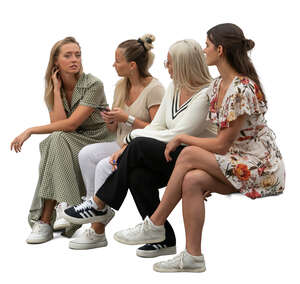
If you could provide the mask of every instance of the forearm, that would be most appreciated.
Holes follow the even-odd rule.
[[[137,118],[136,117],[132,126],[133,129],[140,129],[145,128],[148,124],[149,126],[149,123],[144,121]]]
[[[70,132],[76,130],[77,126],[69,119],[63,119],[49,124],[47,125],[33,127],[28,129],[29,133],[32,134],[46,134],[51,133],[55,131],[61,131]]]
[[[61,120],[66,119],[67,117],[64,109],[63,102],[62,102],[60,90],[54,90],[54,101],[53,108],[50,114],[50,119],[51,123]]]
[[[225,143],[218,138],[220,137],[208,138],[200,138],[183,134],[176,136],[176,138],[180,144],[184,144],[190,146],[194,146],[199,147],[208,151],[214,153],[222,155],[226,154],[228,152],[230,145],[229,143]]]

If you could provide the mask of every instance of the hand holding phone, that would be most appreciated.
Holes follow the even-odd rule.
[[[100,111],[100,114],[105,123],[110,124],[112,124],[114,122],[114,118],[113,120],[111,116],[111,111],[108,106],[109,105],[103,105],[96,108]]]
[[[100,112],[108,112],[111,110],[106,106],[100,106],[96,108],[100,110]]]

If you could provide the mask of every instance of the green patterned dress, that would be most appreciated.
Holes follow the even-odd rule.
[[[41,159],[39,169],[39,178],[28,218],[31,226],[40,218],[43,209],[44,199],[56,200],[58,202],[67,202],[69,206],[81,203],[81,196],[85,196],[85,188],[80,169],[78,159],[78,153],[84,146],[95,143],[115,141],[115,135],[108,130],[100,115],[99,111],[95,110],[82,124],[82,125],[72,132],[55,131],[40,143],[40,147]],[[106,103],[106,99],[102,82],[98,79],[90,74],[82,74],[80,77],[74,89],[70,107],[67,101],[64,91],[62,89],[62,98],[64,107],[67,117],[71,115],[79,105],[89,106],[95,108]],[[65,231],[65,236],[71,236],[78,226],[73,226]],[[55,211],[51,219],[55,221]]]

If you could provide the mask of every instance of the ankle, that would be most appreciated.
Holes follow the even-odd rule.
[[[152,223],[156,226],[163,226],[165,222],[161,220],[159,220],[159,219],[152,216],[151,215],[150,219]]]
[[[40,221],[49,225],[51,225],[51,220],[47,218],[43,218],[43,217],[38,221]]]
[[[93,199],[97,206],[98,206],[98,210],[101,210],[105,208],[105,203],[100,199],[96,196],[94,196]]]
[[[203,256],[201,250],[197,249],[190,249],[186,248],[186,250],[187,254],[193,257],[198,257]]]
[[[93,228],[96,234],[103,234],[105,231],[105,225],[101,223],[93,223],[91,227],[92,228]]]

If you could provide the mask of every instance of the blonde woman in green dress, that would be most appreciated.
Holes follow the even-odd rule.
[[[46,83],[45,94],[45,101],[49,111],[50,124],[29,128],[24,131],[11,142],[11,149],[18,153],[20,152],[23,144],[32,134],[43,134],[52,133],[40,143],[41,158],[39,172],[39,178],[29,214],[29,223],[32,227],[32,231],[27,240],[28,243],[43,243],[53,238],[53,231],[52,226],[55,219],[55,204],[62,202],[72,205],[80,203],[81,197],[85,195],[85,189],[78,161],[78,153],[84,146],[94,143],[115,141],[115,135],[108,130],[97,108],[107,104],[102,82],[92,75],[83,73],[81,61],[81,50],[77,41],[71,36],[57,42],[52,48],[45,78]],[[64,235],[70,237],[79,226],[72,225],[65,229]]]

